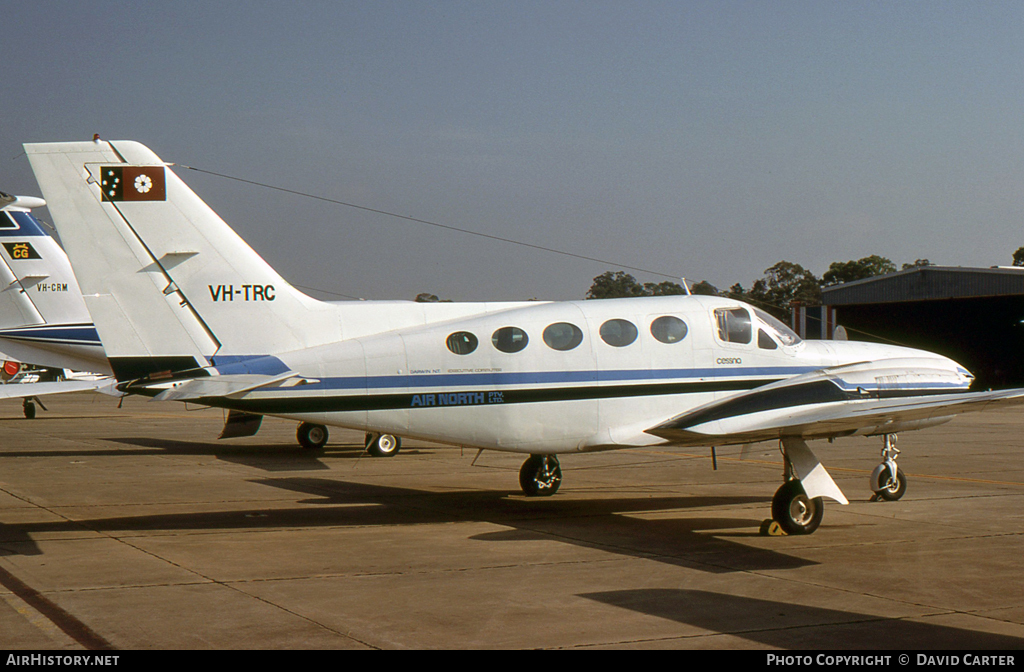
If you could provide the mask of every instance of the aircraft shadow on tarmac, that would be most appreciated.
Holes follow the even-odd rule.
[[[760,519],[708,516],[708,508],[765,503],[762,497],[635,497],[583,499],[566,497],[526,498],[517,491],[468,491],[439,493],[406,488],[314,478],[267,478],[252,482],[314,496],[294,508],[168,514],[10,524],[0,524],[0,555],[33,555],[41,553],[32,536],[87,530],[114,536],[120,531],[268,529],[299,527],[389,526],[478,522],[491,523],[508,529],[498,532],[479,534],[469,538],[488,543],[514,543],[518,541],[544,539],[716,573],[759,570],[782,570],[817,564],[811,561],[733,541],[730,537],[756,536]],[[627,514],[657,512],[656,518],[633,517]],[[685,509],[702,509],[689,517]]]
[[[882,650],[956,649],[993,650],[1019,649],[1024,647],[1024,639],[1016,637],[916,621],[816,607],[688,589],[644,589],[591,593],[580,596],[605,604],[690,625],[714,633],[726,634],[762,644],[785,649],[835,649],[840,648]]]
[[[138,447],[157,449],[161,454],[178,455],[208,455],[226,461],[270,472],[325,470],[330,468],[319,459],[326,456],[335,459],[371,459],[362,444],[330,444],[322,452],[312,451],[297,445],[282,448],[281,443],[255,444],[237,444],[218,442],[202,442],[142,437],[118,437],[105,440]],[[431,452],[420,449],[404,449],[403,455],[429,454]]]

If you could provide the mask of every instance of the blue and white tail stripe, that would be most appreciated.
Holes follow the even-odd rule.
[[[102,347],[100,339],[94,324],[58,324],[56,325],[38,325],[0,329],[0,338],[41,344]]]
[[[43,229],[41,224],[29,212],[21,211],[6,211],[0,213],[0,237],[29,237],[48,236],[47,232]]]

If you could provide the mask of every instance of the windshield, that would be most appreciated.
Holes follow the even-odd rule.
[[[779,342],[786,346],[796,345],[802,341],[800,337],[780,320],[761,310],[755,309],[756,315],[765,326],[769,330],[775,335]]]

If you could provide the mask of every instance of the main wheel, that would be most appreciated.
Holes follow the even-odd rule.
[[[897,469],[896,480],[893,484],[891,481],[891,471],[888,465],[884,465],[879,475],[879,483],[883,486],[875,493],[887,501],[896,501],[902,498],[906,491],[907,487],[907,478],[902,470]]]
[[[792,535],[805,535],[813,533],[821,523],[824,506],[821,497],[809,498],[799,480],[793,478],[782,485],[773,497],[772,506],[772,515],[786,533]]]
[[[23,410],[24,416],[28,419],[34,419],[36,415],[36,408],[35,404],[32,400],[26,399],[23,402]]]
[[[321,450],[327,442],[329,433],[326,427],[322,425],[307,422],[303,422],[298,426],[297,433],[297,439],[300,445],[304,448],[312,450]]]
[[[559,488],[561,480],[561,471],[557,457],[550,455],[532,455],[522,465],[519,476],[521,488],[527,496],[549,496],[555,494]]]
[[[394,435],[388,434],[373,435],[375,434],[366,434],[366,449],[369,454],[375,457],[391,457],[399,453],[401,448],[401,438]]]

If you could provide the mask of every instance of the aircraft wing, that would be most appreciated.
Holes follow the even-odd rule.
[[[790,437],[809,439],[859,435],[878,435],[942,424],[962,412],[976,411],[996,405],[1024,403],[1024,389],[978,392],[951,392],[933,379],[928,385],[919,381],[869,389],[862,385],[852,385],[834,370],[823,370],[771,384],[696,408],[648,429],[646,433],[683,445],[721,445],[752,442]],[[866,366],[859,364],[862,374]]]
[[[120,396],[122,394],[113,389],[115,381],[109,378],[94,380],[70,380],[51,382],[21,383],[12,383],[0,385],[0,399],[39,397],[55,394],[82,391],[95,391]]]

